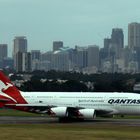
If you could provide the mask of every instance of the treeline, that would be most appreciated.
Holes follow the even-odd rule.
[[[88,92],[89,90],[87,86],[85,84],[78,81],[72,80],[67,81],[63,83],[59,82],[55,80],[50,81],[48,80],[44,82],[42,82],[39,80],[30,80],[32,81],[25,82],[24,85],[23,85],[19,88],[24,91],[45,91],[60,92]]]
[[[103,91],[108,91],[112,92],[116,91],[123,92],[133,92],[133,88],[134,84],[140,82],[140,74],[120,74],[116,73],[112,74],[105,73],[97,74],[91,74],[91,75],[73,72],[61,72],[51,71],[47,72],[41,71],[35,71],[33,72],[32,73],[32,77],[30,81],[24,83],[24,84],[21,88],[22,90],[29,91],[64,91],[75,92],[73,91],[86,92],[94,91],[98,92]],[[92,87],[92,89],[88,87],[87,82],[90,82],[94,84],[94,90]],[[59,83],[58,80],[66,80],[66,82]],[[48,79],[44,82],[41,82],[41,79]]]

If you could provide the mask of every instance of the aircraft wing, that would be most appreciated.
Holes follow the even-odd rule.
[[[33,107],[31,106],[36,107],[46,107],[47,106],[52,107],[54,105],[51,106],[47,104],[4,104],[7,106],[11,106],[24,107]]]
[[[4,106],[11,107],[19,107],[19,108],[21,107],[26,109],[30,112],[35,113],[46,114],[50,114],[53,107],[54,108],[62,108],[54,105],[42,104],[7,104]],[[110,115],[115,112],[113,111],[115,110],[102,109],[96,109],[95,111],[97,116],[105,116]],[[66,108],[68,113],[72,115],[70,116],[77,116],[77,115],[79,111],[80,110],[89,109],[87,108],[71,107],[63,107]],[[61,109],[60,110],[61,112]]]
[[[34,113],[45,114],[49,114],[51,108],[56,107],[52,105],[51,106],[46,104],[5,104],[5,106],[12,108],[21,108],[28,112]]]

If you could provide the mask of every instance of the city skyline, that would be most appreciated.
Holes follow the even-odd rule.
[[[10,68],[19,72],[28,72],[36,70],[42,70],[47,71],[51,70],[62,71],[74,71],[86,73],[90,74],[91,73],[105,72],[112,73],[116,72],[120,73],[135,73],[140,72],[140,23],[133,23],[135,22],[128,24],[128,47],[124,47],[124,34],[122,28],[113,28],[110,34],[110,38],[104,38],[104,46],[105,47],[101,48],[97,45],[90,45],[82,46],[76,45],[75,48],[65,47],[63,41],[53,41],[53,46],[51,50],[43,53],[40,48],[37,50],[33,50],[29,51],[28,46],[28,41],[26,36],[16,36],[13,42],[14,43],[13,52],[13,58],[7,58],[7,44],[0,44],[1,56],[0,64],[0,68]]]
[[[1,44],[8,44],[9,51],[11,52],[13,48],[13,41],[14,36],[26,36],[28,40],[28,45],[30,50],[40,49],[45,52],[52,49],[52,42],[56,40],[61,40],[64,42],[64,46],[74,47],[76,45],[82,46],[96,44],[103,48],[103,38],[110,37],[110,33],[113,28],[122,28],[124,32],[125,38],[125,45],[127,45],[127,34],[128,24],[132,22],[140,22],[139,15],[140,10],[139,8],[140,0],[135,0],[135,4],[133,1],[121,0],[116,1],[108,0],[104,1],[98,0],[86,0],[88,1],[80,0],[75,1],[73,0],[69,1],[61,0],[56,1],[52,0],[43,0],[39,1],[27,0],[22,1],[16,0],[8,1],[10,0],[0,0],[0,15],[2,18],[0,29],[1,38],[0,41]]]

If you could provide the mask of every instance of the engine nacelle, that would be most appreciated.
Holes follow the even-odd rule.
[[[94,109],[80,109],[79,112],[79,117],[81,117],[87,119],[92,119],[96,117],[96,114]]]
[[[56,117],[66,117],[67,115],[67,107],[53,107],[55,108],[51,108],[50,111],[49,115]]]

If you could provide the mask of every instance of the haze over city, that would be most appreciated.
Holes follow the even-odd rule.
[[[39,49],[45,52],[52,49],[52,42],[55,40],[61,40],[64,42],[64,46],[74,47],[75,45],[79,45],[83,46],[87,45],[96,44],[103,48],[103,39],[110,36],[112,28],[122,28],[124,32],[125,40],[125,45],[127,45],[127,33],[128,23],[133,22],[139,22],[140,20],[139,16],[140,10],[139,8],[140,2],[139,0],[132,1],[124,0],[119,0],[115,1],[109,0],[74,0],[69,1],[67,0],[42,0],[38,1],[32,0],[0,0],[0,15],[1,19],[0,34],[0,43],[4,43],[8,44],[9,51],[11,52],[13,47],[13,42],[14,36],[26,36],[28,40],[28,50],[36,49],[40,48]]]

